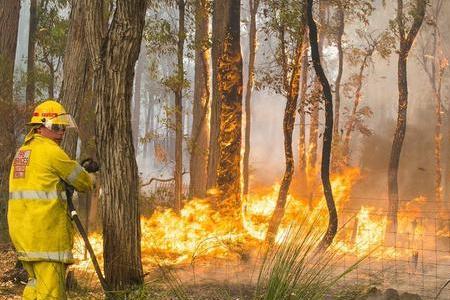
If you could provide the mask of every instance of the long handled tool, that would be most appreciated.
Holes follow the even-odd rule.
[[[69,212],[71,218],[74,222],[83,240],[88,251],[96,273],[104,292],[108,295],[111,291],[101,270],[93,249],[86,232],[82,224],[75,208],[72,200],[74,191],[74,187],[65,182],[65,187]],[[98,164],[90,159],[85,159],[81,164],[84,166],[87,162],[88,166],[86,169],[90,174],[99,170]]]
[[[108,285],[104,276],[103,275],[98,262],[91,244],[89,240],[86,232],[81,222],[73,203],[72,198],[74,190],[72,186],[66,184],[66,190],[68,207],[71,218],[74,222],[85,244],[90,256],[96,273],[102,287],[105,292],[106,293],[110,292]]]

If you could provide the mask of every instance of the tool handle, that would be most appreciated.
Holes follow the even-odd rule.
[[[66,191],[67,201],[69,211],[71,219],[74,221],[77,228],[85,244],[90,256],[96,273],[102,287],[106,295],[111,291],[101,270],[94,251],[89,240],[86,232],[79,218],[73,203],[72,199],[74,191],[74,187],[66,183],[65,182],[66,187]]]

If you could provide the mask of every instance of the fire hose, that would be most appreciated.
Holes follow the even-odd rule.
[[[74,222],[84,242],[91,259],[94,268],[103,290],[107,294],[111,291],[101,270],[95,254],[86,232],[81,222],[74,205],[72,200],[74,191],[74,187],[70,185],[65,182],[65,188],[67,197],[67,201],[69,213],[71,218]],[[91,159],[85,159],[81,164],[85,169],[89,173],[93,173],[98,171],[99,167],[97,163]]]

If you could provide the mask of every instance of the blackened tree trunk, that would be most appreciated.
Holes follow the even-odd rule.
[[[86,21],[85,25],[87,42],[93,67],[95,81],[93,87],[95,96],[98,100],[96,112],[96,138],[98,158],[102,167],[100,174],[105,199],[103,207],[103,241],[105,277],[110,287],[115,291],[119,291],[128,289],[143,282],[140,241],[141,236],[140,223],[137,168],[132,137],[130,102],[131,102],[135,64],[139,54],[146,8],[146,0],[114,1],[115,10],[109,21],[105,22],[103,1],[85,0]]]
[[[0,164],[0,232],[3,240],[7,238],[7,226],[6,217],[8,194],[8,188],[9,172],[15,151],[16,143],[14,131],[13,94],[13,83],[14,65],[16,53],[20,4],[20,0],[4,0],[0,6],[0,113],[2,116],[0,119],[0,135],[1,139],[0,146],[0,157],[2,158]]]
[[[26,97],[26,104],[30,109],[35,100],[35,76],[36,78],[35,71],[35,57],[36,35],[37,25],[38,21],[38,17],[37,12],[38,12],[37,5],[37,0],[30,0],[30,10],[29,29],[28,46],[27,69],[27,74]]]
[[[249,0],[250,14],[251,19],[250,20],[249,43],[249,51],[248,74],[247,84],[246,88],[245,105],[245,136],[243,163],[243,195],[245,198],[248,193],[249,187],[249,169],[250,147],[251,119],[251,100],[253,85],[254,83],[255,71],[256,43],[256,37],[257,33],[256,28],[256,15],[258,10],[259,4],[259,0]]]
[[[218,69],[219,59],[222,55],[224,43],[225,27],[225,20],[227,20],[229,12],[226,8],[227,1],[219,0],[213,0],[213,7],[212,30],[212,47],[211,51],[212,65],[212,94],[210,110],[210,135],[209,144],[207,180],[207,189],[215,188],[217,184],[217,173],[219,158],[219,141],[221,106],[219,100],[219,91],[218,87],[219,83],[218,78]]]
[[[221,105],[220,112],[219,159],[217,174],[217,184],[221,201],[218,204],[220,210],[225,211],[229,210],[235,212],[237,211],[240,204],[240,194],[241,190],[240,185],[241,173],[240,169],[241,153],[242,105],[242,90],[243,86],[242,77],[242,60],[240,42],[240,0],[226,0],[225,3],[225,9],[227,17],[225,19],[225,40],[222,54],[219,58],[218,65],[218,81],[219,101]]]
[[[398,64],[398,88],[399,94],[397,123],[391,151],[388,172],[388,196],[389,200],[388,215],[388,225],[386,233],[390,235],[389,242],[391,237],[395,236],[397,231],[397,216],[399,203],[398,186],[398,172],[402,147],[406,131],[408,99],[407,70],[407,61],[409,52],[423,22],[427,1],[425,0],[415,0],[415,10],[413,14],[413,22],[410,30],[407,34],[404,23],[406,17],[403,11],[403,0],[397,0],[397,20],[400,44]]]
[[[145,63],[146,51],[144,43],[142,43],[140,52],[138,60],[136,66],[136,73],[134,85],[134,91],[133,95],[134,101],[132,119],[132,123],[133,129],[132,127],[133,137],[133,144],[137,154],[139,147],[140,113],[141,115],[141,88],[142,76],[145,69]]]
[[[176,131],[175,150],[175,170],[174,174],[175,182],[175,210],[179,212],[182,207],[182,169],[183,165],[182,158],[183,148],[182,150],[183,138],[183,111],[182,96],[184,80],[184,70],[183,59],[185,35],[185,0],[178,0],[179,22],[177,48],[177,84],[175,92],[175,127]]]
[[[337,213],[330,182],[329,176],[331,149],[333,134],[333,106],[331,89],[329,83],[321,65],[319,49],[317,38],[317,28],[312,14],[313,0],[308,0],[307,9],[307,15],[309,30],[309,36],[311,48],[311,53],[313,65],[318,78],[322,86],[325,100],[325,128],[323,138],[321,172],[321,176],[323,188],[329,214],[329,218],[327,230],[320,244],[319,248],[324,249],[328,248],[331,244],[337,232],[338,220]]]
[[[72,5],[67,42],[65,49],[63,75],[63,80],[60,95],[60,101],[66,109],[74,118],[79,125],[82,112],[80,108],[83,100],[86,96],[87,92],[89,68],[89,55],[84,32],[85,16],[83,0],[73,0]],[[78,136],[76,132],[68,131],[65,136],[62,145],[71,158],[75,158]]]
[[[207,171],[209,136],[208,115],[210,99],[209,63],[210,59],[210,49],[208,44],[209,38],[209,12],[210,0],[195,0],[195,69],[194,94],[192,132],[192,143],[190,163],[190,184],[189,191],[190,197],[195,197],[202,198],[206,196],[207,182]]]

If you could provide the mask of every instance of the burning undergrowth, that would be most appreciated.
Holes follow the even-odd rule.
[[[157,208],[151,216],[141,218],[142,238],[142,261],[145,266],[166,265],[178,265],[200,260],[217,259],[231,260],[244,259],[253,253],[264,241],[270,218],[274,210],[280,185],[276,184],[268,191],[252,193],[242,201],[239,218],[233,218],[223,215],[214,208],[213,202],[209,199],[194,199],[186,202],[179,214],[168,208]],[[381,207],[363,205],[350,209],[351,213],[345,213],[350,206],[350,195],[353,186],[360,177],[358,169],[347,169],[341,174],[333,176],[331,184],[339,215],[340,229],[332,246],[338,253],[361,257],[370,254],[381,259],[403,255],[411,256],[411,252],[423,238],[427,225],[420,221],[423,216],[422,210],[428,203],[422,196],[400,206],[397,245],[408,244],[404,251],[384,245],[385,232],[387,224],[386,214]],[[320,184],[309,196],[297,196],[295,192],[288,196],[285,214],[275,240],[277,244],[285,239],[291,225],[308,216],[307,220],[316,221],[315,226],[325,232],[328,218],[325,202]],[[94,232],[89,236],[96,252],[101,258],[102,247],[101,236]],[[81,261],[77,266],[84,269],[88,262]],[[441,231],[443,236],[448,236],[445,225]],[[80,239],[76,248],[83,249]],[[308,221],[306,226],[313,226]],[[295,184],[290,190],[295,190]]]

